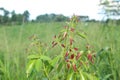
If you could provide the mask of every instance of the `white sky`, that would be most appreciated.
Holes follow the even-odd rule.
[[[31,20],[33,17],[33,19],[38,15],[48,13],[48,14],[53,13],[58,14],[62,14],[66,16],[72,16],[73,14],[80,15],[86,15],[90,16],[90,18],[100,19],[101,18],[99,14],[98,16],[99,9],[98,11],[99,8],[98,3],[99,5],[99,0],[0,0],[0,7],[4,7],[6,9],[10,11],[15,10],[17,14],[18,13],[22,13],[26,10],[28,10],[29,11],[31,15],[30,16]]]

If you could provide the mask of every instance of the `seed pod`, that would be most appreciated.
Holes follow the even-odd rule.
[[[72,52],[72,49],[69,49],[70,52]]]
[[[73,64],[72,66],[74,71],[76,72],[77,70],[76,64]]]
[[[68,59],[66,59],[66,62],[70,62],[70,60]]]
[[[78,51],[78,48],[74,48],[75,51]]]
[[[67,32],[64,32],[63,37],[63,39],[67,36]]]
[[[64,48],[65,48],[65,45],[63,44],[60,45]]]
[[[53,44],[52,47],[56,46],[57,44],[57,42]]]
[[[69,26],[64,26],[65,29],[69,28],[67,27]]]
[[[70,28],[70,31],[73,32],[74,32],[75,29],[74,28]]]
[[[70,63],[67,63],[67,68],[70,69]]]
[[[52,41],[52,44],[56,43],[54,42],[56,41]]]
[[[82,64],[84,63],[80,62],[80,66],[84,65]]]
[[[87,56],[88,60],[93,63],[95,63],[93,61],[92,54],[89,53]]]
[[[72,45],[74,40],[72,39],[74,38],[70,38],[70,45]]]
[[[76,61],[77,60],[80,58],[81,54],[82,53],[77,53],[76,57]]]
[[[56,39],[56,35],[54,35],[54,39]]]
[[[67,57],[69,53],[67,52],[66,51],[65,57]]]
[[[74,58],[74,54],[71,54],[70,59],[73,59]]]

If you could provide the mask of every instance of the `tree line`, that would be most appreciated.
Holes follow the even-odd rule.
[[[22,14],[18,13],[20,14],[17,14],[14,9],[12,12],[11,12],[3,8],[0,8],[0,12],[4,14],[0,14],[0,24],[21,24],[29,21],[29,18],[30,14],[28,10],[25,10]]]
[[[69,19],[69,17],[67,17],[61,14],[57,14],[51,13],[53,14],[48,14],[38,15],[35,20],[31,20],[29,19],[30,17],[30,12],[27,10],[26,10],[22,13],[17,14],[14,9],[12,12],[11,10],[11,12],[2,7],[1,9],[0,7],[0,12],[4,14],[0,14],[0,24],[9,24],[7,25],[14,24],[21,24],[29,22],[60,22],[65,21]]]

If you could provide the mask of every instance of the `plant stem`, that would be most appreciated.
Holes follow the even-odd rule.
[[[48,79],[49,80],[50,80],[50,79],[45,67],[45,64],[43,62],[44,72],[45,74]]]

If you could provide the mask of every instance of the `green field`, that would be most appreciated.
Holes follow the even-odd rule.
[[[36,35],[40,38],[41,41],[49,45],[52,42],[53,36],[62,30],[63,26],[67,25],[65,24],[67,23],[61,23],[57,22],[55,23],[30,23],[21,25],[5,26],[0,26],[0,64],[0,80],[27,80],[26,75],[26,67],[28,52],[27,54],[26,50],[31,42],[29,38],[31,36],[35,34]],[[112,25],[107,26],[103,26],[103,24],[101,23],[79,23],[78,28],[86,32],[89,42],[94,48],[94,52],[95,50],[97,52],[103,48],[110,47],[113,55],[113,60],[115,64],[113,65],[112,63],[113,69],[113,74],[118,76],[116,76],[116,80],[120,79],[120,74],[116,74],[115,72],[120,73],[120,58],[119,60],[120,56],[120,26],[111,24]],[[81,45],[78,45],[81,50],[85,48],[84,47],[85,44],[83,40],[81,40],[77,43],[81,43]],[[59,50],[55,49],[50,51],[50,55],[54,55],[59,53]]]

